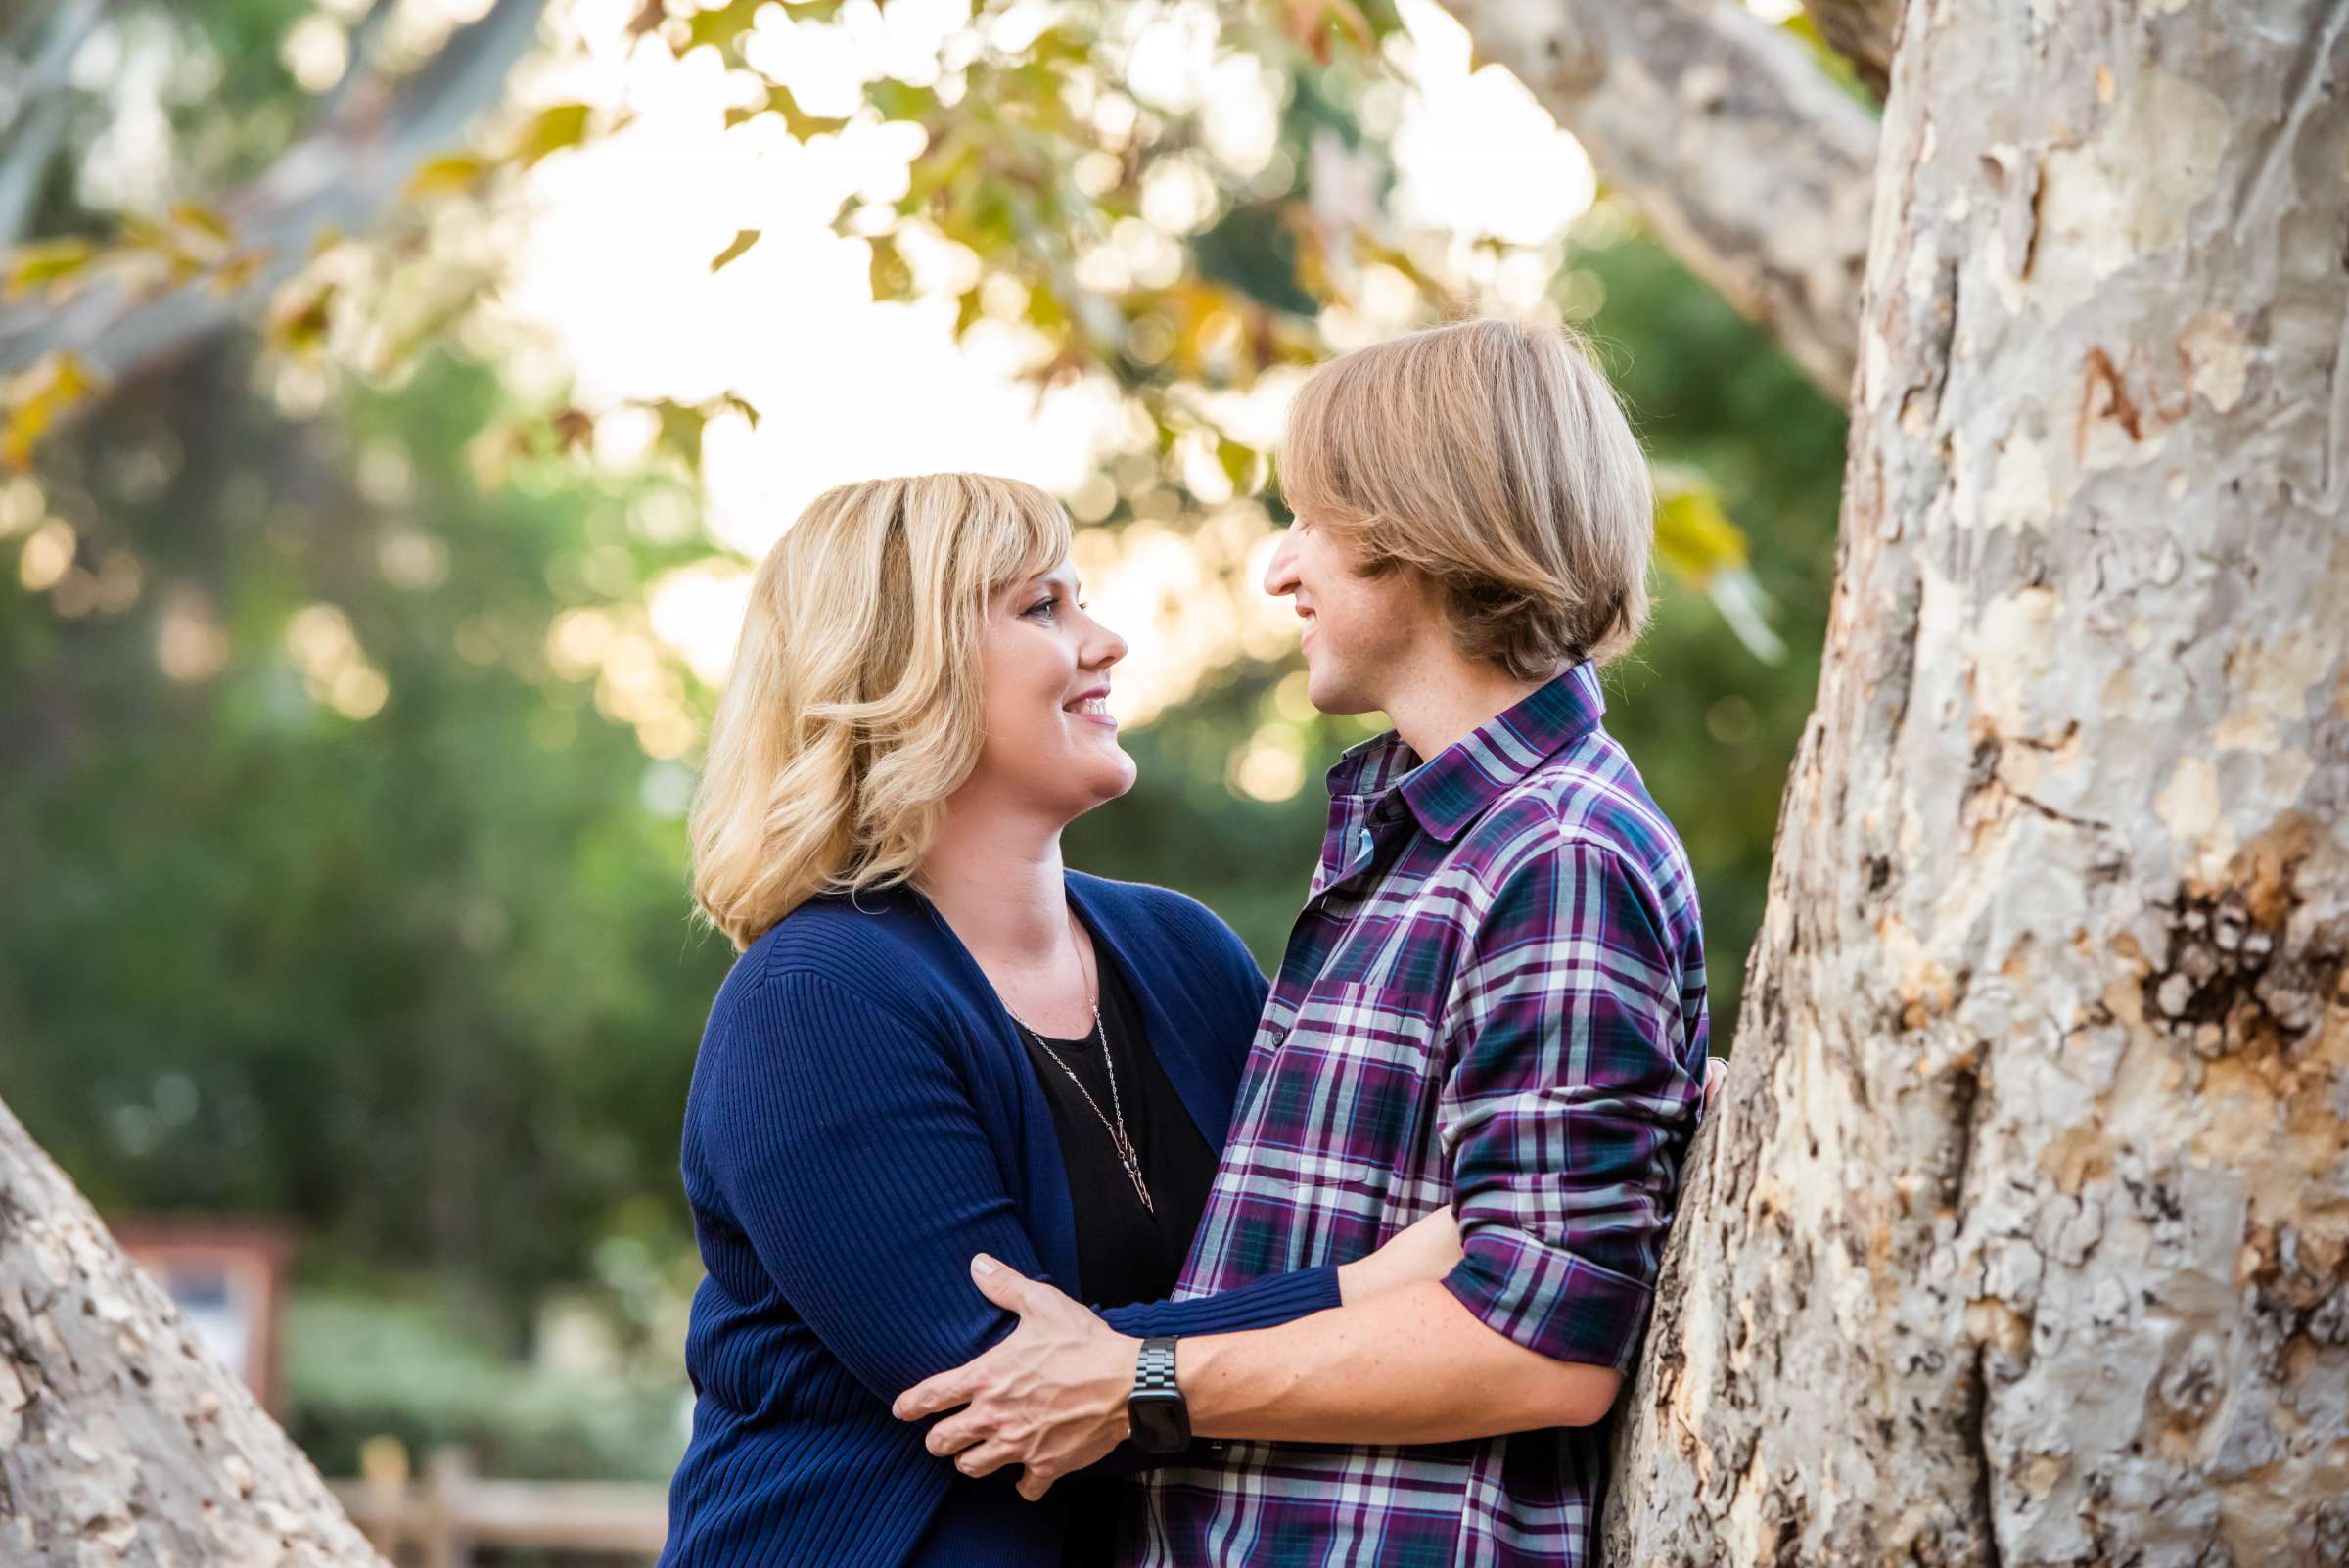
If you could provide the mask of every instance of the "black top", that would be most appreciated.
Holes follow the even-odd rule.
[[[1216,1155],[1187,1113],[1148,1041],[1133,998],[1112,962],[1099,963],[1101,1032],[1078,1040],[1019,1032],[1051,1107],[1070,1187],[1082,1300],[1097,1308],[1164,1300],[1173,1290],[1203,1210],[1216,1168]],[[1095,1568],[1109,1560],[1124,1486],[1118,1479],[1078,1476],[1059,1483],[1073,1494],[1064,1568]],[[1155,1211],[1145,1210],[1101,1120],[1116,1121],[1120,1104]],[[1116,1075],[1115,1103],[1103,1055],[1103,1035]],[[1072,1071],[1100,1109],[1097,1115],[1071,1080]]]

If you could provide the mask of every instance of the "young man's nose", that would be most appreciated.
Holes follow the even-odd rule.
[[[1267,566],[1263,582],[1264,589],[1268,595],[1281,596],[1294,592],[1299,583],[1295,566],[1295,528],[1292,523],[1291,529],[1281,536],[1279,543]]]

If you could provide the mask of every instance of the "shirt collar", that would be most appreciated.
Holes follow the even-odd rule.
[[[1331,797],[1385,795],[1390,788],[1430,836],[1450,844],[1502,794],[1542,762],[1595,727],[1605,709],[1593,666],[1587,661],[1568,669],[1424,762],[1393,729],[1347,751],[1327,775]]]

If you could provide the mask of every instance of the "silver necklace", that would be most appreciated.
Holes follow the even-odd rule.
[[[1005,1009],[1072,1082],[1109,1134],[1117,1156],[1146,1212],[1155,1215],[1154,1204],[1141,1172],[1140,1164],[1124,1120],[1112,1058],[1098,1007],[1097,994],[1089,1003],[1093,1021],[1093,1035],[1100,1042],[1115,1114],[1115,1123],[1101,1109],[1074,1070],[1045,1038],[1004,1002]],[[1082,962],[1082,943],[1078,948]]]

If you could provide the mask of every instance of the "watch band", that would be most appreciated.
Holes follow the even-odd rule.
[[[1135,1394],[1170,1394],[1179,1396],[1175,1360],[1176,1338],[1171,1337],[1153,1337],[1144,1340],[1137,1360],[1134,1387]]]

